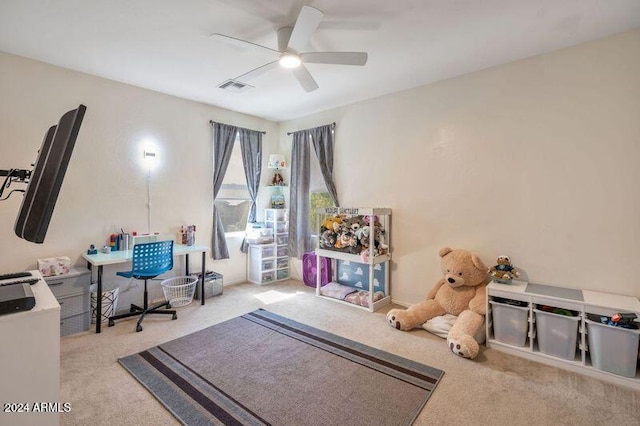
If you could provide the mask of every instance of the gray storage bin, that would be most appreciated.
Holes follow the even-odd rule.
[[[563,315],[542,311],[537,309],[533,309],[535,314],[538,345],[540,352],[557,357],[569,360],[574,360],[575,358],[578,330],[578,325],[580,317]]]
[[[491,300],[492,309],[493,315],[492,320],[495,339],[500,342],[520,347],[525,346],[528,332],[528,317],[529,307],[525,306],[523,307],[506,304]]]
[[[636,329],[629,329],[602,324],[586,319],[589,351],[592,364],[595,368],[615,374],[632,378],[636,376],[636,367],[638,360],[638,349],[640,330]]]
[[[209,298],[215,296],[223,294],[223,275],[216,272],[208,271],[205,275],[205,298]],[[199,300],[201,296],[201,274],[197,274],[198,280],[194,297]]]

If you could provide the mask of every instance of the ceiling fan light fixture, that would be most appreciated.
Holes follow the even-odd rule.
[[[299,56],[294,54],[288,53],[286,53],[281,56],[279,60],[279,64],[283,67],[288,68],[295,68],[301,65],[301,60]]]

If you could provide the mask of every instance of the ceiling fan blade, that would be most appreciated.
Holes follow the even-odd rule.
[[[313,33],[317,28],[324,15],[321,11],[310,6],[304,5],[299,14],[288,42],[288,47],[298,51],[304,49],[310,38]]]
[[[362,66],[366,64],[369,55],[365,52],[309,52],[307,53],[302,53],[300,56],[303,62],[308,63],[317,63],[330,64],[349,65]]]
[[[274,68],[278,68],[278,60],[276,60],[263,65],[258,67],[243,74],[233,79],[236,80],[247,81],[257,77],[262,74]]]
[[[225,41],[229,42],[230,44],[237,45],[244,47],[247,47],[247,45],[260,48],[269,50],[276,53],[280,53],[277,50],[261,45],[248,41],[237,38],[230,36],[218,33],[213,33],[208,37],[217,37],[225,39]]]
[[[311,92],[315,90],[319,87],[315,80],[304,65],[300,64],[302,65],[292,69],[294,75],[297,79],[303,88],[307,92]]]

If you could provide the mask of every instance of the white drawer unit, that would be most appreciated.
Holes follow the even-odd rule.
[[[267,227],[273,229],[275,245],[275,254],[276,260],[275,267],[276,271],[274,279],[276,281],[288,279],[290,275],[289,270],[288,230],[289,224],[289,209],[265,209],[265,222]]]
[[[60,335],[64,336],[88,330],[90,327],[91,318],[90,299],[90,271],[71,268],[69,274],[47,277],[44,279],[60,305]]]
[[[616,327],[591,320],[590,318],[605,320],[619,313],[640,314],[640,302],[636,297],[535,284],[514,280],[511,284],[491,283],[487,286],[487,346],[516,355],[588,375],[640,390],[640,371],[637,367],[640,330]]]
[[[249,247],[248,270],[248,281],[261,285],[270,283],[276,280],[276,243],[270,244],[251,244]]]

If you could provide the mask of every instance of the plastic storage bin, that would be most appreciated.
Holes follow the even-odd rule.
[[[489,303],[492,304],[494,337],[497,341],[515,346],[525,346],[528,332],[528,314],[529,308],[526,306],[516,306],[491,300]]]
[[[223,275],[219,273],[211,271],[207,271],[205,277],[205,298],[209,298],[215,296],[221,295],[223,292]],[[200,299],[201,291],[201,274],[195,275],[198,279],[194,296],[195,299]]]
[[[619,375],[632,378],[636,376],[636,367],[638,359],[638,349],[640,330],[636,329],[629,329],[611,326],[599,323],[586,319],[589,350],[592,364],[595,368]]]
[[[542,311],[537,309],[533,309],[535,314],[538,346],[540,352],[550,355],[568,360],[575,360],[576,347],[578,332],[578,324],[580,320],[580,316],[573,316],[563,315]]]

